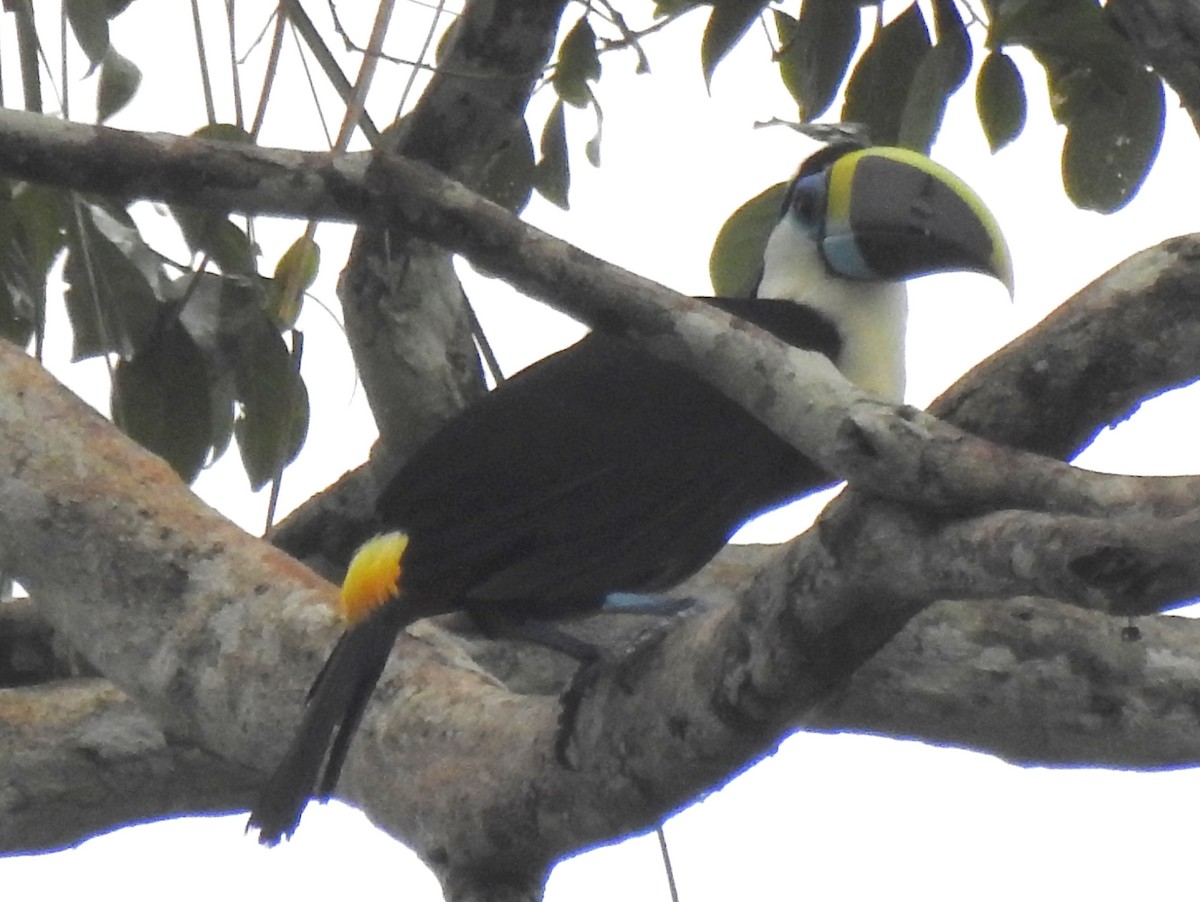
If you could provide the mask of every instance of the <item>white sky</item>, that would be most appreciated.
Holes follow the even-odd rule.
[[[684,902],[753,897],[846,900],[918,896],[924,899],[1179,898],[1195,892],[1193,803],[1200,798],[1200,774],[1192,771],[1152,774],[1020,769],[968,752],[869,737],[797,735],[779,753],[666,825]],[[635,78],[631,54],[607,57],[599,93],[605,109],[603,168],[594,172],[579,153],[592,128],[590,114],[571,111],[572,209],[569,215],[535,199],[527,218],[602,257],[680,290],[707,294],[706,261],[713,236],[724,218],[745,199],[791,173],[810,146],[789,131],[752,129],[754,121],[793,114],[781,88],[764,74],[761,45],[742,46],[718,71],[708,97],[699,71],[698,44],[702,15],[646,43],[655,74]],[[1073,210],[1062,195],[1056,157],[1062,134],[1050,121],[1042,78],[1026,66],[1031,113],[1026,135],[993,159],[985,148],[968,91],[956,97],[935,156],[973,184],[997,215],[1012,245],[1017,281],[1015,304],[998,285],[976,276],[937,276],[914,286],[909,342],[909,402],[923,405],[977,361],[1035,323],[1074,291],[1124,257],[1165,238],[1197,229],[1197,138],[1183,112],[1172,108],[1164,151],[1145,189],[1126,210],[1109,218]],[[0,860],[0,883],[7,898],[118,895],[125,899],[240,897],[343,898],[382,891],[416,902],[441,898],[437,884],[400,845],[368,827],[361,815],[337,804],[310,811],[292,843],[267,851],[242,834],[244,815],[132,827],[61,854]],[[309,302],[302,318],[314,418],[309,443],[284,480],[283,509],[290,509],[364,458],[374,431],[337,328],[334,280],[345,258],[349,229],[323,226],[318,234],[325,264],[314,294],[335,313]],[[136,104],[112,124],[185,133],[203,124],[186,2],[135,3],[115,30],[117,44],[149,73]],[[1189,427],[1197,398],[1193,390],[1158,399],[1087,452],[1094,468],[1147,474],[1197,471]],[[667,899],[656,842],[651,835],[581,856],[555,869],[548,900]],[[578,334],[560,317],[514,297],[503,284],[466,273],[467,290],[507,369],[516,369]],[[234,451],[200,480],[200,494],[249,530],[260,531],[266,496],[249,494]],[[296,89],[274,105],[263,143],[320,148],[319,135],[294,133],[296,123],[311,123],[311,104],[294,67],[281,86]],[[69,368],[66,331],[59,329],[48,360],[59,376],[103,408],[96,363]],[[301,225],[261,225],[257,235],[271,261],[299,234]],[[800,526],[794,514],[753,530],[754,538],[788,535]],[[92,89],[76,72],[71,87],[74,118],[86,119],[83,95]],[[543,94],[534,104],[535,138],[551,98]],[[262,49],[243,73],[243,85],[254,86]],[[388,121],[396,92],[376,109],[377,122]],[[209,59],[219,58],[220,29],[210,30]],[[5,43],[5,87],[17,82]],[[406,73],[383,66],[380,77],[399,83]],[[319,24],[325,21],[324,3],[306,4]],[[265,16],[272,3],[239,6]]]

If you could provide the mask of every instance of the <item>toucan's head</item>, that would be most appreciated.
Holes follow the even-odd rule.
[[[828,147],[807,159],[787,191],[782,219],[791,219],[814,239],[830,272],[849,279],[895,281],[942,271],[965,270],[994,275],[1012,292],[1012,265],[1007,246],[996,220],[977,195],[960,178],[922,154],[898,147],[857,148],[853,144]]]
[[[792,301],[825,319],[841,338],[835,362],[846,377],[862,387],[897,401],[903,396],[904,376],[903,346],[906,297],[902,280],[944,271],[973,271],[993,275],[1012,291],[1013,280],[1011,258],[997,222],[980,198],[955,175],[921,154],[901,148],[836,145],[823,149],[806,160],[788,189],[780,219],[768,239],[757,296]]]

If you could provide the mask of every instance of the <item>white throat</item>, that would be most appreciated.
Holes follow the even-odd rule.
[[[893,402],[902,401],[905,387],[905,367],[904,346],[908,295],[902,282],[856,281],[831,275],[812,238],[786,214],[770,235],[764,255],[764,269],[757,296],[802,304],[827,316],[842,338],[842,350],[834,363],[847,379],[864,389]]]

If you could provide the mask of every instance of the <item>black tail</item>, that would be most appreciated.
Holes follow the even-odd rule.
[[[399,632],[410,621],[404,604],[395,598],[343,633],[310,690],[302,722],[287,752],[263,788],[250,816],[247,829],[258,828],[260,843],[274,845],[295,831],[302,811],[310,798],[327,799],[335,788],[351,740]]]

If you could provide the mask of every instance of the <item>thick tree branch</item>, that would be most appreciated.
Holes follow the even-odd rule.
[[[43,852],[76,844],[87,835],[127,824],[175,815],[221,812],[248,806],[261,776],[252,768],[236,766],[204,749],[165,736],[161,727],[106,679],[79,679],[17,689],[0,689],[0,758],[4,763],[4,792],[0,794],[0,853]]]
[[[1054,515],[1018,510],[1002,510],[965,518],[953,515],[942,520],[850,491],[826,510],[818,522],[821,540],[836,556],[839,570],[858,573],[859,588],[887,593],[894,584],[902,585],[905,596],[927,599],[1012,596],[1037,592],[1077,606],[1110,614],[1131,616],[1152,614],[1200,594],[1200,565],[1192,559],[1198,535],[1196,510],[1175,517]]]
[[[858,483],[878,489],[904,476],[896,495],[934,507],[1026,507],[945,523],[851,496],[812,534],[782,553],[749,552],[756,575],[734,605],[709,605],[616,656],[587,692],[571,750],[580,770],[564,771],[548,758],[558,709],[550,699],[516,697],[479,671],[434,629],[403,640],[351,761],[347,790],[420,850],[442,875],[452,898],[468,898],[477,886],[511,885],[515,899],[529,897],[555,855],[649,824],[772,745],[791,726],[868,729],[994,749],[1015,760],[1162,765],[1200,761],[1196,728],[1200,672],[1193,626],[1156,618],[1127,642],[1118,622],[1041,601],[940,603],[892,634],[938,594],[1041,591],[1107,610],[1152,610],[1197,588],[1193,509],[1200,494],[1196,480],[1100,478],[967,439],[916,413],[898,412],[842,391],[813,361],[792,357],[657,287],[633,281],[589,308],[592,321],[639,336],[661,352],[709,373],[741,360],[772,360],[774,376],[806,400],[775,411],[761,397],[761,372],[724,386],[816,456],[848,460]],[[70,404],[41,404],[54,390],[0,353],[0,384],[18,409],[29,400],[20,387],[37,385],[48,438],[29,438],[35,418],[0,401],[0,433],[23,451],[0,466],[0,542],[55,619],[90,655],[155,711],[167,735],[104,684],[88,683],[62,732],[41,734],[43,760],[25,759],[16,774],[27,794],[5,796],[0,844],[19,849],[57,845],[119,820],[244,803],[247,771],[213,761],[198,745],[255,766],[272,759],[335,627],[316,600],[329,589],[198,508],[166,474]],[[1195,378],[1198,338],[1187,305],[1197,281],[1180,274],[1200,258],[1191,240],[1159,248],[1134,286],[1101,286],[1092,321],[1052,322],[1000,357],[943,408],[949,420],[991,439],[1056,456],[1068,454],[1106,421],[1152,391]],[[262,179],[245,186],[283,205],[296,185],[303,204],[399,222],[402,229],[502,267],[516,260],[516,281],[553,297],[574,279],[607,286],[614,275],[573,252],[474,209],[474,199],[442,184],[427,207],[420,191],[390,186],[409,164],[383,159],[371,173],[360,160],[256,159]],[[463,373],[462,321],[450,315],[434,349],[446,357],[430,415],[391,411],[383,420],[418,424],[393,450],[399,457],[474,391]],[[379,247],[375,305],[404,285],[427,299],[433,286],[455,285],[442,250],[429,249],[427,276],[410,240],[402,255]],[[36,739],[13,728],[13,712],[54,729],[51,713],[76,686],[0,694],[0,742],[28,751]],[[193,170],[182,200],[241,197],[244,160],[215,162],[213,181]],[[691,591],[706,600],[728,594],[728,560],[702,575]],[[80,752],[92,757],[56,785],[37,782],[38,768]],[[126,177],[104,153],[88,177],[127,188],[152,170]],[[1124,348],[1121,367],[1095,368],[1122,333],[1148,343]],[[190,145],[150,138],[149,156],[192,154]],[[114,150],[124,158],[124,140],[104,134],[81,151]],[[787,430],[799,414],[822,425],[812,440]],[[0,165],[27,166],[27,146],[11,157],[0,134]],[[439,135],[433,127],[411,132],[408,153]],[[454,173],[471,185],[484,152]],[[76,794],[90,789],[105,801],[90,812]],[[451,313],[461,302],[452,290],[433,305]],[[409,330],[405,305],[382,315]],[[627,320],[634,297],[657,299]],[[29,814],[44,807],[55,815],[40,825]],[[391,373],[387,355],[364,368]]]
[[[891,643],[855,673],[844,690],[815,710],[806,728],[868,732],[985,750],[1018,764],[1163,768],[1195,765],[1200,759],[1200,623],[1190,619],[1162,617],[1139,619],[1131,632],[1128,622],[1043,599],[1020,598],[986,602],[939,602],[916,617]]]
[[[84,129],[96,133],[98,144],[130,143],[128,158],[120,169],[108,172],[107,189],[121,195],[154,187],[164,200],[179,200],[177,184],[146,186],[139,173],[156,165],[175,170],[179,182],[196,185],[202,172],[211,173],[210,187],[236,173],[240,189],[243,207],[254,201],[278,203],[279,169],[291,165],[302,183],[325,183],[346,211],[387,210],[392,221],[453,250],[535,296],[562,307],[594,325],[629,334],[654,353],[684,365],[745,407],[780,435],[830,470],[884,496],[915,501],[928,507],[1009,507],[1092,515],[1130,498],[1130,483],[1117,477],[1086,475],[1055,462],[981,442],[918,411],[880,403],[848,384],[822,355],[787,348],[761,331],[703,304],[616,268],[533,228],[428,168],[395,156],[379,155],[368,172],[319,154],[275,158],[275,152],[243,147],[222,147],[242,164],[210,165],[214,144],[191,156],[184,151],[193,139],[180,139],[171,153],[162,154],[161,140],[103,129]],[[14,154],[4,145],[5,130],[0,133],[0,167],[26,177],[36,173],[27,154]],[[1174,483],[1152,504],[1187,504],[1195,501],[1194,483]],[[277,187],[263,194],[250,191],[256,168]],[[185,177],[181,167],[184,159],[198,166]]]
[[[705,607],[644,639],[602,671],[585,701],[572,749],[579,770],[564,770],[552,760],[559,705],[554,698],[516,696],[499,686],[431,628],[401,640],[349,762],[346,793],[416,847],[442,873],[465,879],[511,881],[543,872],[557,855],[646,825],[771,747],[781,734],[844,696],[851,675],[927,600],[919,595],[941,585],[937,572],[914,586],[863,564],[878,536],[832,526],[770,556],[735,604]],[[55,621],[102,669],[147,705],[174,740],[198,744],[253,767],[272,759],[301,707],[303,693],[337,628],[322,602],[331,590],[275,551],[242,534],[198,503],[164,466],[130,444],[13,348],[0,351],[0,423],[7,447],[0,457],[0,544],[6,551],[5,565],[32,587]],[[1121,735],[1133,741],[1146,735],[1121,723]]]
[[[865,732],[982,750],[1020,764],[1162,768],[1195,765],[1200,754],[1200,620],[1160,615],[1131,621],[1043,598],[1020,597],[936,602],[921,613],[805,718],[804,729]],[[780,551],[768,546],[732,547],[682,589],[691,595],[726,603],[730,587],[749,584]]]
[[[931,413],[973,434],[1063,460],[1075,454],[1105,426],[1129,416],[1142,400],[1200,378],[1200,235],[1173,238],[1122,261],[1069,299],[1032,329],[975,367],[929,407]]]

